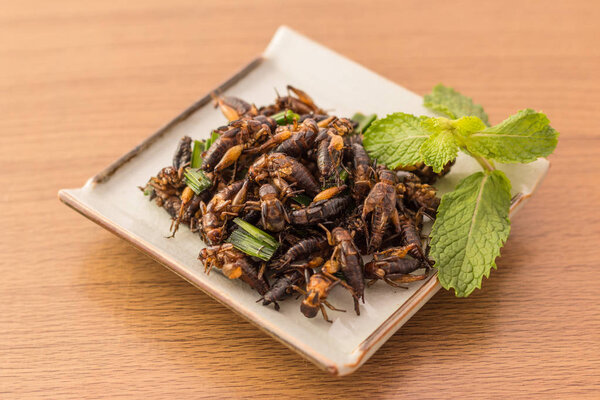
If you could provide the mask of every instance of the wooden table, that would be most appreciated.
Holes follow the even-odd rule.
[[[420,1],[378,3],[266,2],[232,4],[175,1],[137,2],[5,2],[0,9],[0,181],[1,193],[0,398],[164,397],[349,398],[403,397],[409,398],[484,397],[598,398],[600,388],[600,155],[600,45],[600,4],[592,1],[498,2],[493,4],[477,1],[438,2]],[[355,374],[345,378],[330,377],[122,241],[60,204],[55,195],[60,187],[76,187],[155,130],[262,51],[278,25],[283,22],[422,95],[439,81],[455,87],[485,105],[493,123],[525,106],[545,111],[561,135],[548,177],[537,194],[513,222],[511,236],[490,279],[468,299],[458,299],[445,290],[439,293]]]

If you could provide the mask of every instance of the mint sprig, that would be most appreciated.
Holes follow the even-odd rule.
[[[544,114],[530,109],[523,110],[490,128],[488,118],[482,107],[453,89],[438,84],[424,99],[425,106],[448,117],[419,117],[402,113],[395,113],[374,122],[365,134],[363,143],[370,156],[391,169],[423,162],[439,173],[447,163],[455,159],[459,150],[473,157],[481,166],[484,171],[475,173],[462,180],[453,191],[445,194],[442,198],[431,234],[431,254],[438,269],[438,278],[442,286],[449,290],[453,288],[457,296],[467,296],[476,288],[480,288],[483,277],[488,277],[492,268],[496,268],[495,261],[510,232],[510,222],[508,215],[510,210],[511,184],[504,173],[496,169],[493,161],[505,163],[526,163],[551,154],[557,145],[558,133],[549,124],[549,120]]]

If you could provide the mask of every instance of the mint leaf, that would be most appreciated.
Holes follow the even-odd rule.
[[[470,117],[463,117],[456,120],[452,120],[445,118],[427,118],[422,120],[422,126],[432,134],[423,144],[420,149],[420,153],[425,163],[433,168],[434,172],[438,173],[443,169],[446,164],[456,158],[460,145],[464,140],[464,136],[486,128],[485,124],[477,117],[472,116]]]
[[[469,151],[504,163],[525,163],[534,161],[538,158],[547,156],[552,153],[558,142],[558,132],[549,126],[549,121],[545,114],[526,108],[511,116],[496,126],[468,135],[466,144]]]
[[[420,153],[426,165],[430,165],[435,173],[439,173],[447,163],[455,159],[458,152],[458,145],[451,130],[439,130],[431,135],[423,144],[420,149]]]
[[[374,121],[364,134],[363,145],[371,158],[377,159],[378,162],[384,164],[390,169],[395,169],[400,166],[413,165],[422,160],[418,150],[431,134],[420,124],[423,119],[409,114],[401,113],[395,113],[389,115],[384,118]]]
[[[424,106],[433,110],[444,114],[451,118],[456,119],[465,116],[474,116],[479,117],[489,127],[487,114],[484,111],[482,106],[473,103],[472,99],[457,92],[453,89],[438,83],[433,89],[432,93],[424,96]]]
[[[480,172],[471,175],[459,182],[454,191],[446,194],[442,198],[431,234],[431,255],[436,262],[434,266],[438,268],[438,278],[442,286],[447,289],[454,288],[457,297],[466,297],[476,288],[480,288],[483,277],[489,277],[491,268],[496,268],[495,260],[508,237],[510,229],[510,222],[508,217],[510,205],[510,182],[504,173],[497,169],[488,174]]]
[[[458,119],[451,121],[452,127],[462,136],[466,136],[479,131],[486,129],[487,126],[485,124],[479,117],[473,116],[465,116]]]

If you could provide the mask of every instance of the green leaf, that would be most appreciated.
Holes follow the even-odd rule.
[[[198,168],[187,168],[184,174],[187,186],[189,186],[196,194],[200,194],[203,191],[211,187],[212,183],[210,179],[205,175],[204,171]]]
[[[220,135],[216,131],[212,131],[209,139],[205,140],[194,140],[194,144],[191,158],[190,167],[193,168],[198,168],[201,166],[203,157],[202,158],[202,153],[208,150],[212,144],[218,139]]]
[[[505,163],[525,163],[534,161],[538,158],[547,156],[553,152],[557,144],[559,134],[549,124],[548,118],[543,114],[530,109],[524,109],[495,126],[467,135],[467,147],[470,152]]]
[[[272,247],[257,239],[244,230],[242,229],[235,229],[226,241],[227,242],[233,244],[234,247],[248,255],[259,258],[264,261],[271,259],[276,250],[276,247]]]
[[[401,113],[395,113],[389,115],[384,118],[374,121],[364,134],[363,145],[371,158],[377,159],[378,163],[384,164],[391,169],[395,169],[400,166],[413,165],[421,161],[422,158],[419,152],[421,145],[429,138],[430,134],[422,125],[422,120],[427,117],[417,117],[409,114]]]
[[[290,110],[285,110],[271,116],[276,122],[279,125],[284,125],[293,122],[294,119],[299,121],[300,116],[292,111]]]
[[[235,223],[242,229],[256,239],[262,242],[266,245],[270,246],[276,249],[279,247],[279,242],[276,241],[275,238],[262,230],[247,222],[239,218],[236,218],[232,221]]]
[[[194,140],[194,144],[191,159],[190,167],[193,168],[198,168],[201,166],[202,160],[202,153],[204,150],[204,142],[202,141]]]
[[[208,150],[211,146],[220,136],[216,131],[212,131],[211,136],[204,144],[204,151],[208,151]]]
[[[356,128],[354,129],[353,134],[360,134],[362,133],[376,120],[377,116],[376,114],[365,115],[361,113],[355,113],[352,118],[352,120],[357,122],[358,124]]]
[[[292,196],[292,200],[296,201],[299,204],[304,206],[308,206],[312,201],[312,199],[306,195],[300,194],[293,197]]]
[[[445,118],[427,118],[422,120],[422,126],[433,134],[423,143],[420,149],[420,153],[425,163],[433,168],[434,172],[439,173],[447,163],[455,159],[464,136],[471,133],[485,128],[485,124],[477,117],[463,117],[456,120],[452,120]]]
[[[152,196],[155,191],[154,187],[153,187],[149,184],[147,184],[144,188],[140,187],[140,189],[142,189],[144,196]]]
[[[431,94],[424,95],[424,106],[433,110],[444,114],[453,119],[457,119],[464,116],[474,116],[478,117],[489,127],[488,118],[481,105],[474,104],[471,98],[464,96],[453,89],[438,83],[433,89]]]
[[[339,178],[341,182],[345,182],[348,179],[349,175],[348,171],[344,168],[340,168],[339,177]]]
[[[452,127],[459,135],[463,136],[467,136],[473,133],[486,129],[486,125],[479,117],[473,116],[465,116],[458,119],[450,121]]]
[[[450,130],[441,130],[440,131],[433,133],[423,144],[420,149],[420,153],[426,165],[432,166],[434,173],[439,173],[447,163],[455,159],[459,149],[454,136]]]
[[[510,191],[511,187],[510,182],[503,172],[496,170],[488,174],[480,172],[471,175],[459,182],[454,191],[446,194],[442,198],[431,234],[431,255],[436,262],[435,266],[438,268],[438,278],[442,286],[447,289],[454,288],[456,296],[467,296],[476,288],[480,288],[483,277],[488,277],[492,267],[496,268],[495,260],[508,237],[510,229],[509,212],[511,195]]]
[[[279,246],[279,243],[273,237],[262,230],[247,222],[239,218],[236,218],[232,221],[237,224],[241,229],[234,230],[226,242],[231,243],[239,250],[251,256],[260,258],[265,261],[269,260],[273,255]]]

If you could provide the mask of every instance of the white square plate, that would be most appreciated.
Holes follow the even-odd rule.
[[[426,280],[410,284],[409,290],[396,289],[380,282],[368,288],[360,317],[354,314],[350,295],[342,290],[335,289],[330,296],[332,304],[350,311],[345,313],[330,312],[333,325],[320,318],[307,319],[299,311],[299,302],[292,299],[282,302],[280,312],[256,302],[258,294],[238,280],[230,280],[218,273],[205,275],[197,256],[204,243],[186,228],[181,229],[175,239],[166,239],[171,219],[167,213],[145,198],[138,188],[170,161],[178,139],[185,135],[198,139],[207,137],[213,128],[225,124],[224,117],[210,106],[210,96],[206,95],[167,125],[86,183],[82,188],[61,190],[58,195],[62,201],[85,216],[119,236],[247,319],[284,344],[332,374],[345,375],[357,369],[430,298],[438,291],[439,285],[434,273]],[[274,88],[283,89],[288,83],[307,91],[321,107],[341,116],[351,116],[357,111],[384,116],[388,113],[399,111],[420,115],[432,115],[422,104],[422,98],[413,93],[285,27],[280,27],[264,54],[215,90],[239,97],[259,105],[271,103],[275,96]],[[529,197],[548,169],[548,161],[541,159],[528,165],[507,165],[502,167],[512,181],[514,198],[512,212]],[[480,168],[467,157],[459,157],[450,174],[437,184],[441,194],[452,188],[459,179]]]

